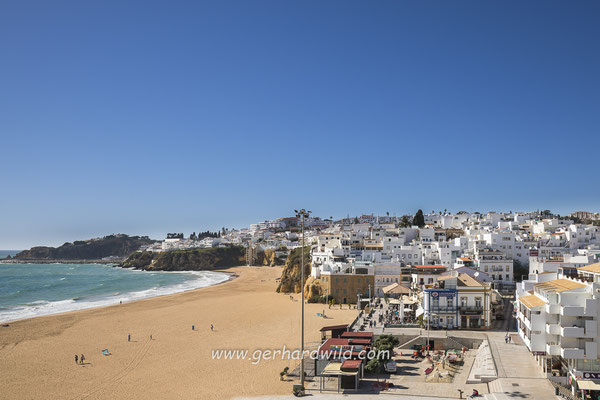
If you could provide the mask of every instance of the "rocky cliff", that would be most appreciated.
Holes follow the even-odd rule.
[[[302,286],[300,282],[301,278],[301,271],[300,267],[301,261],[302,247],[291,250],[283,269],[280,282],[276,292],[285,293],[300,293]],[[305,277],[305,281],[310,276],[311,262],[310,245],[303,248],[304,253]]]
[[[254,265],[259,266],[271,266],[269,267],[277,266],[281,266],[285,264],[286,257],[281,258],[276,256],[276,251],[271,249],[267,249],[258,253],[257,259]]]
[[[34,247],[29,250],[22,251],[14,256],[15,259],[27,260],[27,259],[50,260],[98,260],[109,257],[125,257],[136,251],[142,246],[155,243],[155,241],[145,236],[130,236],[122,234],[118,234],[82,241],[68,242],[59,247],[48,247],[44,246]]]
[[[233,247],[217,248],[196,249],[160,252],[150,252],[146,251],[132,253],[126,260],[119,264],[120,267],[148,270],[175,271],[193,271],[222,269],[245,264],[245,252],[243,247],[231,246]]]

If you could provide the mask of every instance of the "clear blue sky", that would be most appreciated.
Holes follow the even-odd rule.
[[[480,1],[264,1],[143,1],[4,1],[0,7],[0,248],[21,248],[120,232],[158,237],[169,231],[190,231],[245,226],[253,222],[288,215],[294,208],[305,207],[324,217],[371,213],[413,213],[417,210],[507,210],[548,209],[561,213],[599,209],[600,87],[600,2],[593,1],[484,2]]]

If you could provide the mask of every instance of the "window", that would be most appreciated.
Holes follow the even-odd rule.
[[[476,297],[475,300],[475,306],[477,307],[481,307],[481,297]]]
[[[467,297],[461,297],[460,302],[461,300],[461,307],[466,307],[467,305]]]

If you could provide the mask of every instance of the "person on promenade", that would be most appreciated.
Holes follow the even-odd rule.
[[[75,361],[76,365],[78,362],[78,356],[79,355],[75,354]]]

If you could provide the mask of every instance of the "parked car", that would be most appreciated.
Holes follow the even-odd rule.
[[[385,371],[389,373],[396,373],[397,369],[397,366],[395,361],[391,360],[392,361],[387,362],[384,366]]]

